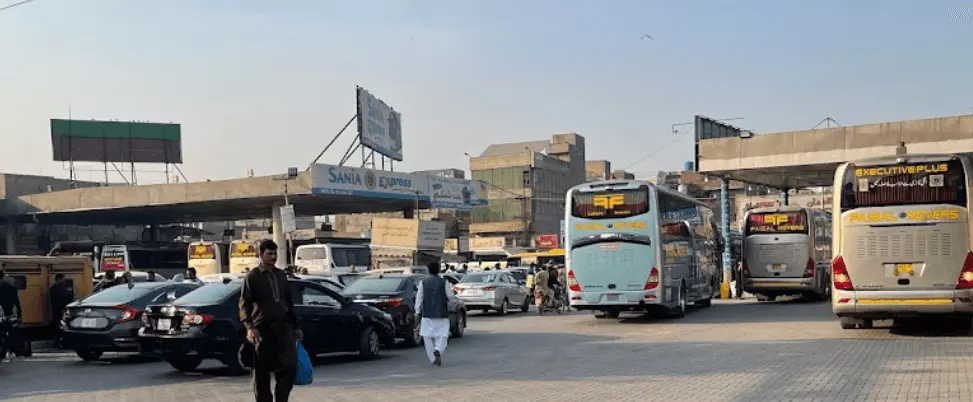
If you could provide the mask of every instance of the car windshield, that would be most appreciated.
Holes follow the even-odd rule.
[[[159,287],[158,285],[146,283],[145,285],[141,284],[136,284],[131,289],[125,284],[117,285],[93,294],[84,300],[85,303],[125,304],[146,295]]]
[[[343,293],[347,294],[362,293],[390,293],[397,292],[404,278],[398,277],[364,277],[357,280],[344,289]]]
[[[327,259],[327,249],[324,247],[306,247],[298,250],[296,256],[296,260],[308,260]]]
[[[498,275],[494,274],[479,273],[477,274],[469,274],[463,277],[463,279],[459,282],[464,283],[490,283],[495,281]]]
[[[521,280],[526,280],[527,275],[525,271],[519,270],[514,270],[509,272],[511,276],[512,276],[516,279]]]
[[[227,283],[214,283],[205,285],[193,291],[174,301],[173,304],[217,304],[222,302],[231,296],[239,292],[242,285],[242,281],[237,280]]]
[[[346,287],[349,286],[360,278],[363,275],[356,275],[352,274],[354,275],[343,275],[338,277],[339,282]]]

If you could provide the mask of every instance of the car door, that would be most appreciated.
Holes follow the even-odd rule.
[[[355,331],[352,316],[343,313],[342,297],[336,293],[321,285],[317,284],[304,283],[300,305],[310,314],[314,332],[313,347],[316,352],[323,352],[343,349],[350,339],[354,339]],[[306,333],[304,339],[309,339]]]
[[[509,300],[513,303],[518,305],[523,303],[526,296],[526,292],[521,291],[522,286],[519,283],[512,275],[508,274],[504,274],[503,276],[505,284],[508,288]]]
[[[303,333],[304,337],[302,344],[311,356],[316,353],[316,351],[321,349],[322,345],[326,344],[327,340],[322,338],[327,336],[327,333],[320,333],[320,328],[322,328],[322,318],[317,315],[317,310],[310,305],[305,303],[304,295],[306,283],[300,282],[290,282],[290,290],[294,305],[294,310],[299,327]]]

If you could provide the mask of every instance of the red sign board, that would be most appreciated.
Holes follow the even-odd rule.
[[[553,249],[559,247],[559,234],[546,234],[544,235],[538,235],[535,239],[535,247],[545,249]]]

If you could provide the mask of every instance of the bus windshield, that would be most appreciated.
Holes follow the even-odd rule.
[[[900,164],[890,164],[849,168],[843,177],[840,202],[842,211],[865,207],[875,207],[929,204],[948,204],[965,207],[967,203],[967,180],[962,161],[957,158],[944,162]]]
[[[648,192],[644,189],[632,189],[598,193],[575,193],[572,198],[572,216],[587,219],[600,219],[623,218],[643,214],[649,211]]]
[[[796,211],[794,212],[780,212],[752,213],[748,216],[746,224],[746,235],[771,234],[808,234],[807,214],[803,211]]]

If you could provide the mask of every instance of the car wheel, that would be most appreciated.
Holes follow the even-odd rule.
[[[530,308],[530,299],[529,297],[525,297],[524,302],[521,306],[520,308],[522,312],[528,312]]]
[[[466,316],[463,311],[457,312],[456,324],[454,328],[451,328],[451,335],[455,338],[461,338],[465,335],[466,320]]]
[[[505,298],[502,302],[498,310],[498,314],[501,315],[506,315],[508,311],[507,312],[507,307],[509,303],[509,300]]]
[[[102,351],[84,350],[76,350],[76,353],[83,361],[90,362],[99,360],[103,353]]]
[[[377,358],[380,354],[381,344],[380,338],[373,326],[367,326],[361,333],[359,338],[358,351],[359,355],[362,359],[369,360]]]
[[[422,343],[421,328],[421,322],[414,317],[412,325],[412,330],[409,337],[405,339],[406,346],[413,347],[417,346]]]
[[[171,367],[178,371],[183,372],[190,372],[196,370],[201,363],[203,358],[195,357],[181,357],[167,362],[171,365]]]

